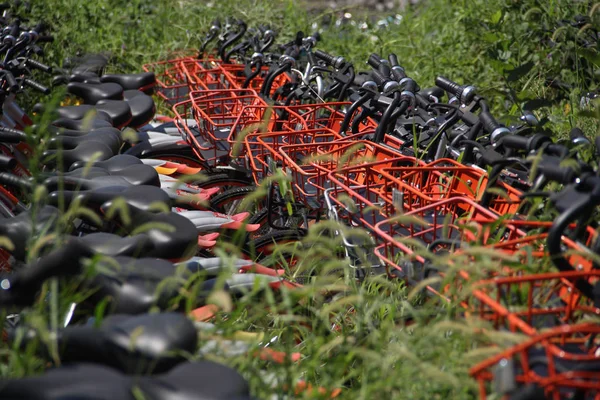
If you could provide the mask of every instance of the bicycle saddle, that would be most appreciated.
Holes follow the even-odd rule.
[[[57,127],[64,128],[71,130],[86,131],[92,129],[102,128],[113,127],[112,122],[107,114],[101,112],[97,112],[96,117],[89,121],[87,121],[84,119],[77,120],[65,118],[59,118],[53,121],[52,124]]]
[[[125,237],[102,232],[85,235],[79,239],[90,251],[112,257],[121,256],[126,256],[130,257],[145,254],[154,248],[149,237],[143,234],[133,236]]]
[[[186,280],[192,275],[185,271],[182,276],[171,263],[164,260],[152,258],[132,259],[122,258],[117,260],[118,267],[111,266],[109,261],[105,265],[109,272],[102,272],[97,274],[84,285],[94,292],[80,305],[85,309],[93,310],[99,302],[109,299],[110,303],[109,309],[111,313],[135,315],[145,313],[155,306],[162,310],[172,308],[173,299],[180,297],[178,292],[182,285],[181,281]],[[178,310],[184,307],[184,299],[177,306]]]
[[[71,364],[48,370],[42,375],[10,380],[0,381],[0,398],[7,400],[18,400],[22,399],[35,400],[65,400],[69,399],[86,400],[136,400],[131,391],[131,379],[114,369],[94,364]]]
[[[92,255],[90,249],[79,241],[75,239],[69,241],[56,250],[45,255],[34,262],[9,274],[0,274],[0,280],[9,282],[7,286],[6,283],[0,291],[0,306],[4,307],[9,306],[26,306],[30,305],[34,302],[36,294],[47,279],[51,277],[63,276],[76,274],[80,272],[82,268],[82,260]]]
[[[106,202],[119,198],[124,200],[127,204],[145,211],[150,211],[152,207],[159,203],[169,205],[171,202],[169,195],[161,189],[153,186],[143,185],[129,187],[121,186],[111,186],[94,189],[87,191],[59,191],[53,192],[48,195],[48,203],[56,206],[61,198],[65,205],[68,206],[76,199],[80,201],[82,205],[92,208],[97,209]]]
[[[90,113],[95,113],[100,116],[100,118],[105,119],[113,125],[117,127],[122,127],[129,123],[131,116],[131,111],[128,103],[121,100],[100,100],[95,106],[93,105],[64,106],[56,109],[60,119],[67,119],[80,120],[84,118]],[[44,108],[44,104],[38,103],[33,108],[33,112],[42,112]]]
[[[199,361],[180,364],[163,375],[142,378],[138,383],[141,390],[148,395],[147,400],[217,400],[221,399],[234,400],[250,400],[249,385],[238,372],[226,366],[208,361]]]
[[[118,171],[128,168],[133,165],[140,165],[144,163],[136,157],[129,155],[123,154],[121,155],[116,155],[106,160],[102,161],[97,161],[92,164],[93,167],[99,167],[111,172]],[[72,165],[70,169],[71,171],[77,169],[86,167],[88,165],[84,162],[77,162]]]
[[[88,162],[108,159],[115,155],[113,151],[106,144],[94,141],[84,141],[72,149],[66,150],[60,150],[60,155],[62,158],[62,166],[64,170],[68,170],[72,164],[79,161],[84,162]],[[43,157],[48,157],[49,159],[44,163],[54,166],[58,164],[58,157],[59,150],[47,150],[42,153]]]
[[[136,378],[127,376],[112,368],[86,363],[72,364],[52,369],[42,375],[18,379],[6,380],[0,383],[0,397],[4,400],[133,400],[140,398],[132,393],[133,386],[139,388],[145,400],[251,400],[248,384],[239,373],[229,367],[209,361],[199,361],[180,364],[165,374]]]
[[[126,188],[137,185],[141,185],[155,182],[156,174],[151,175],[146,172],[151,172],[145,167],[141,174],[136,174],[138,169],[133,167],[129,170],[125,171],[118,171],[112,174],[107,173],[103,175],[96,173],[92,176],[83,177],[70,175],[62,176],[56,176],[46,179],[43,184],[51,192],[58,191],[62,189],[78,191],[86,191],[104,189],[112,187],[122,187]],[[123,174],[123,177],[117,174]]]
[[[124,93],[124,99],[128,104],[130,108],[132,116],[129,126],[136,128],[146,125],[154,117],[156,110],[155,103],[151,97],[138,90],[126,90]]]
[[[112,127],[101,127],[97,128],[94,128],[86,130],[72,130],[68,129],[58,128],[53,132],[55,136],[62,137],[73,137],[84,136],[91,133],[103,133],[109,135],[116,136],[120,138],[121,136],[121,132],[119,129]]]
[[[106,74],[100,77],[100,81],[104,83],[107,82],[111,82],[119,84],[124,90],[136,90],[146,92],[151,91],[152,87],[156,84],[155,74],[152,72],[142,72],[144,73],[126,74]]]
[[[26,257],[28,248],[28,242],[33,234],[41,231],[45,228],[49,228],[57,221],[59,214],[59,210],[51,206],[45,206],[40,209],[35,211],[35,214],[29,210],[11,218],[0,218],[0,236],[5,236],[9,238],[15,248],[10,252],[16,260],[24,261]]]
[[[77,82],[90,83],[97,84],[102,83],[99,78],[96,72],[90,71],[85,72],[79,72],[73,73],[69,75],[63,75],[63,77],[67,79],[65,83],[72,82]]]
[[[129,102],[122,100],[101,100],[96,103],[96,110],[104,112],[110,116],[114,127],[121,128],[131,125],[133,116],[131,107]]]
[[[85,167],[69,170],[71,171],[51,174],[47,174],[48,178],[62,176],[91,179],[102,176],[118,176],[126,179],[130,184],[141,185],[151,185],[156,186],[156,174],[152,172],[147,168],[143,168],[139,167],[140,164],[133,164],[132,166],[120,169],[117,167],[110,169],[95,166],[85,168]],[[159,182],[162,187],[162,182],[159,178]],[[53,183],[49,183],[51,186]]]
[[[182,140],[174,142],[170,141],[152,144],[148,141],[144,141],[137,144],[126,151],[125,153],[140,158],[156,158],[155,155],[167,152],[170,154],[189,155],[195,158],[197,157],[193,152],[188,144]]]
[[[90,133],[79,136],[56,136],[51,138],[48,142],[49,148],[55,149],[59,148],[68,149],[72,149],[76,147],[80,144],[89,141],[102,143],[106,145],[111,149],[114,154],[118,153],[123,142],[120,137],[112,132],[100,131],[91,131]]]
[[[122,100],[123,96],[123,89],[119,84],[113,83],[103,83],[97,84],[77,82],[70,82],[67,86],[67,91],[72,94],[81,98],[85,104],[95,105],[99,100]]]
[[[133,316],[120,314],[108,316],[102,320],[102,325],[98,328],[91,326],[70,326],[57,331],[57,339],[61,363],[91,362],[108,366],[128,374],[145,374],[166,372],[176,365],[186,361],[185,354],[192,354],[196,351],[198,338],[194,324],[184,315],[172,312]],[[37,336],[35,330],[28,330],[21,343],[22,349]],[[17,336],[13,333],[13,340]]]
[[[144,234],[148,236],[155,248],[145,254],[146,256],[177,260],[184,258],[188,258],[196,251],[198,238],[198,234],[196,228],[192,222],[188,219],[175,213],[152,213],[129,206],[128,211],[131,218],[131,223],[127,226],[118,214],[116,217],[125,230],[130,232],[143,225],[148,224],[148,230],[144,230]],[[102,210],[107,210],[113,205],[111,200],[101,207]]]

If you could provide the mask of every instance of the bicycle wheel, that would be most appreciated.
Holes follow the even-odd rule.
[[[255,187],[251,186],[246,186],[244,187],[235,187],[217,194],[210,199],[210,206],[214,211],[229,215],[233,215],[239,212],[246,211],[254,212],[257,208],[257,204],[249,206],[252,209],[241,209],[240,207],[244,198],[255,191]]]
[[[247,187],[253,185],[249,178],[238,176],[232,176],[228,174],[224,173],[218,173],[220,174],[206,175],[206,179],[198,180],[200,181],[193,182],[194,185],[204,189],[214,188],[218,188],[221,190],[214,195],[220,194],[232,188]]]
[[[246,250],[252,256],[253,254],[255,260],[262,265],[279,269],[293,269],[298,260],[298,252],[293,249],[286,248],[284,249],[278,248],[278,246],[295,242],[299,242],[303,237],[301,233],[295,230],[284,230],[282,231],[273,231],[256,239],[251,242]]]

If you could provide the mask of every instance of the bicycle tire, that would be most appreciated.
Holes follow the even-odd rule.
[[[256,255],[254,260],[266,266],[270,266],[269,263],[264,262],[274,255],[273,254],[271,247],[275,245],[300,241],[304,235],[294,230],[286,230],[282,231],[273,231],[262,236],[253,241],[252,249]],[[288,262],[288,265],[293,263]]]
[[[249,179],[245,179],[238,177],[233,177],[227,174],[221,173],[217,174],[211,175],[206,175],[206,179],[201,180],[192,182],[195,186],[205,189],[218,187],[223,189],[218,193],[222,193],[227,190],[234,187],[247,187],[252,185]]]
[[[235,187],[228,190],[222,192],[212,197],[209,202],[210,206],[214,211],[223,213],[231,215],[237,213],[237,209],[231,210],[226,210],[224,206],[231,201],[242,199],[255,191],[255,187],[251,186],[247,186],[243,187]]]

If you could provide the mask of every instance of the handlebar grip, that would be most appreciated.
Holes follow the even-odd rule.
[[[6,73],[5,74],[4,78],[7,86],[7,90],[11,91],[15,91],[19,89],[19,85],[17,81],[12,73],[8,71],[3,71]]]
[[[498,143],[504,147],[519,150],[527,151],[529,147],[530,137],[527,137],[515,135],[507,135],[502,138],[502,140]]]
[[[27,137],[26,133],[22,131],[16,129],[4,127],[0,127],[0,142],[7,143],[18,143],[26,141]]]
[[[53,68],[40,62],[36,60],[31,59],[27,59],[26,61],[26,65],[31,68],[37,69],[46,73],[51,73]]]
[[[18,37],[20,29],[20,22],[17,20],[12,26],[8,34],[16,39]]]
[[[376,70],[378,70],[380,65],[382,64],[381,59],[381,58],[378,54],[374,53],[372,53],[369,57],[367,61],[367,62],[370,66]]]
[[[510,131],[505,127],[498,123],[491,113],[487,110],[481,112],[479,116],[481,122],[484,128],[484,130],[490,134],[490,139],[492,143],[497,143],[501,138],[510,133]]]
[[[27,78],[24,78],[23,81],[24,85],[26,85],[44,94],[48,94],[51,92],[50,89],[41,84]]]
[[[373,79],[378,85],[378,86],[383,87],[389,80],[389,79],[385,77],[377,70],[373,70],[371,73],[371,75]]]
[[[401,66],[397,65],[396,66],[392,66],[391,71],[392,77],[398,82],[399,82],[403,79],[407,78],[407,76],[404,70]]]
[[[49,43],[54,41],[54,37],[51,35],[40,35],[38,38],[37,42],[40,43]]]
[[[44,29],[45,27],[45,24],[42,22],[40,22],[31,30],[39,35]]]
[[[459,96],[461,92],[461,86],[456,83],[442,76],[438,76],[435,80],[435,84],[439,87],[450,93],[455,96]]]
[[[8,173],[1,172],[0,175],[0,184],[13,187],[19,187],[29,189],[31,189],[33,186],[32,182],[21,177]]]
[[[395,67],[400,66],[399,63],[397,55],[393,53],[390,53],[388,56],[388,60],[390,64],[391,67]]]
[[[6,169],[11,170],[15,168],[17,164],[17,160],[15,158],[4,155],[0,155],[0,169]]]
[[[42,56],[44,55],[44,51],[41,47],[37,45],[33,45],[32,47],[31,45],[31,50],[33,53],[34,54],[38,56]]]
[[[489,111],[482,111],[480,114],[480,119],[482,123],[485,130],[489,133],[493,132],[496,129],[500,127],[500,125]]]
[[[323,61],[327,64],[329,65],[333,65],[334,60],[334,56],[331,55],[321,50],[318,49],[313,52],[314,56]]]
[[[570,168],[561,167],[554,163],[547,163],[541,162],[538,166],[539,173],[543,175],[548,179],[562,184],[567,184],[573,182],[576,177],[576,171]]]
[[[388,64],[381,63],[378,69],[378,70],[383,76],[387,77],[391,77],[391,69]]]

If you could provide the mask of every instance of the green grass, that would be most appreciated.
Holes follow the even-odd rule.
[[[216,323],[222,331],[218,338],[232,338],[237,331],[263,332],[265,338],[279,338],[271,347],[284,351],[300,351],[304,356],[300,362],[277,365],[244,355],[228,356],[214,350],[203,356],[237,367],[248,379],[257,398],[318,397],[317,393],[307,392],[294,396],[289,384],[299,379],[328,388],[343,388],[340,398],[351,399],[405,398],[416,399],[475,399],[478,390],[467,369],[490,354],[489,344],[504,345],[519,338],[495,333],[479,334],[480,320],[462,318],[457,304],[433,300],[424,305],[421,297],[400,283],[378,278],[356,285],[343,261],[330,257],[340,242],[324,238],[319,226],[313,228],[302,250],[297,250],[300,268],[315,269],[320,273],[313,283],[300,291],[277,294],[269,290],[248,294],[229,309],[227,296],[220,294],[213,299],[224,308]],[[561,138],[573,126],[580,125],[591,138],[597,130],[596,118],[578,115],[578,93],[595,88],[596,53],[591,50],[584,54],[572,43],[580,32],[567,29],[556,33],[557,44],[552,49],[543,41],[555,34],[554,21],[588,11],[582,1],[430,0],[404,15],[401,24],[384,29],[373,27],[364,32],[353,26],[334,27],[324,32],[319,48],[342,55],[361,66],[372,51],[384,54],[395,52],[408,73],[424,87],[431,86],[439,73],[462,83],[473,83],[491,100],[496,114],[508,120],[517,116],[528,101],[541,98],[555,99],[557,92],[544,86],[546,77],[558,76],[576,89],[551,105],[534,110],[539,117],[549,119],[548,129]],[[32,20],[48,21],[56,43],[46,46],[46,61],[59,66],[65,57],[86,52],[107,52],[114,56],[111,71],[138,72],[142,64],[167,57],[173,51],[196,47],[213,17],[240,16],[250,24],[269,23],[280,33],[281,42],[292,37],[297,30],[312,32],[311,24],[328,14],[309,15],[292,2],[257,0],[220,1],[124,0],[33,0]],[[25,314],[26,320],[46,334],[38,346],[54,346],[48,330],[78,295],[77,281],[60,282],[60,293],[49,304],[42,299]],[[0,376],[19,377],[41,372],[46,364],[34,354],[34,346],[23,351],[3,344],[1,348],[5,361],[0,367]],[[476,255],[478,270],[497,268],[500,262],[487,254]],[[345,276],[326,274],[333,269],[343,269]],[[212,336],[201,334],[201,345]],[[437,261],[447,267],[449,259],[443,258]],[[467,286],[459,296],[469,296]],[[339,293],[332,301],[330,293]]]

